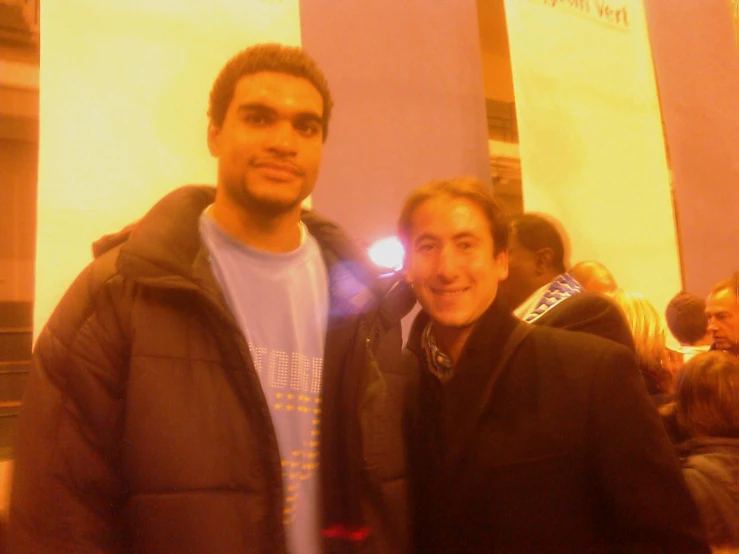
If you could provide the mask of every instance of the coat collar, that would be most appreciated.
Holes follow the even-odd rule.
[[[486,401],[483,397],[485,385],[491,377],[494,381],[500,373],[501,368],[493,375],[507,341],[519,323],[503,306],[502,302],[496,300],[481,316],[466,343],[455,367],[455,374],[447,384],[441,386],[436,378],[430,374],[421,343],[421,334],[430,317],[423,311],[416,317],[409,335],[408,348],[418,358],[422,381],[431,387],[440,387],[440,395],[433,394],[443,405],[440,435],[443,467],[449,476],[453,475],[466,454],[469,444],[473,440],[477,424],[482,414],[478,407],[484,406]],[[422,387],[422,395],[430,392],[427,387]],[[422,404],[429,400],[421,399]]]
[[[176,189],[162,198],[138,221],[113,234],[104,236],[93,245],[93,252],[97,256],[120,245],[117,269],[125,276],[147,285],[204,291],[213,298],[220,297],[220,291],[208,263],[208,254],[200,238],[198,222],[202,212],[215,199],[215,187],[192,185]],[[332,312],[332,316],[350,316],[376,307],[377,299],[389,288],[387,283],[379,280],[379,271],[369,260],[365,252],[336,224],[311,211],[303,211],[302,220],[320,245],[329,274]]]
[[[459,373],[469,371],[477,373],[484,373],[496,363],[503,346],[517,324],[517,319],[505,308],[504,303],[497,297],[478,320],[463,349],[457,362],[456,369]],[[423,310],[414,319],[409,335],[407,346],[417,357],[426,372],[426,362],[421,342],[421,337],[423,330],[430,319],[429,315]]]

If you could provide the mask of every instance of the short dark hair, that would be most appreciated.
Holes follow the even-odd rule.
[[[552,223],[545,218],[537,214],[529,213],[517,214],[511,217],[510,224],[511,232],[515,232],[515,235],[519,243],[528,250],[535,252],[543,248],[550,248],[553,253],[552,264],[555,270],[562,274],[565,270],[564,261],[564,244],[561,235]]]
[[[491,186],[474,177],[457,177],[457,178],[433,180],[428,182],[412,191],[405,199],[398,222],[398,234],[407,251],[409,247],[413,213],[424,201],[443,196],[467,199],[480,208],[487,219],[493,240],[494,255],[507,249],[508,237],[507,216],[502,204],[494,195]]]
[[[728,353],[720,351],[709,351],[697,355],[688,360],[678,372],[675,381],[675,391],[676,415],[679,425],[692,437],[706,436],[711,437],[739,437],[739,359]]]
[[[266,71],[282,73],[306,79],[317,89],[323,99],[323,115],[322,119],[323,141],[327,138],[329,124],[333,103],[327,80],[315,61],[302,48],[273,43],[267,43],[251,46],[235,54],[223,67],[212,85],[209,100],[208,116],[212,124],[220,127],[223,123],[237,83],[245,75]]]
[[[668,328],[674,337],[682,344],[690,345],[696,343],[707,334],[707,317],[705,313],[706,303],[704,299],[687,291],[679,291],[669,302],[666,308],[665,317]]]

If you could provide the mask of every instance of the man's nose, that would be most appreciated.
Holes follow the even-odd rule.
[[[268,138],[268,147],[274,150],[284,153],[293,153],[297,151],[297,133],[293,126],[291,121],[284,120],[280,120],[273,125]]]
[[[440,250],[437,267],[437,275],[441,278],[448,281],[453,279],[457,276],[458,270],[458,262],[456,254],[451,247],[445,246]]]
[[[716,320],[714,317],[708,316],[707,330],[711,332],[715,331],[717,329]]]

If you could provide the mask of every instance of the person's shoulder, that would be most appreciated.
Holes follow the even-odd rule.
[[[556,308],[573,310],[576,309],[591,311],[599,311],[609,313],[620,313],[618,306],[614,300],[602,293],[587,291],[583,291],[569,297],[560,303]]]
[[[583,359],[594,356],[625,356],[633,358],[633,353],[625,346],[612,340],[584,331],[565,329],[540,325],[534,325],[529,334],[530,340],[540,346],[548,349],[553,353],[581,355]]]
[[[344,268],[362,284],[372,290],[375,295],[383,293],[387,287],[387,282],[382,280],[383,272],[379,267],[372,263],[367,252],[358,241],[354,239],[336,222],[312,210],[302,210],[301,215],[301,220],[311,235],[317,242],[322,252],[327,264],[331,267],[338,265]]]
[[[347,232],[343,227],[333,220],[313,210],[305,209],[301,211],[301,220],[307,228],[309,233],[323,246],[334,246],[340,248],[348,248],[354,250],[359,248],[358,243],[352,240]]]
[[[586,291],[574,295],[564,300],[552,308],[537,321],[538,325],[553,327],[575,331],[580,331],[619,343],[634,352],[633,337],[623,314],[617,304],[610,298],[602,294]]]

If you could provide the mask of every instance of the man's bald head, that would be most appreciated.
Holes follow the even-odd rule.
[[[570,275],[576,279],[586,291],[605,293],[614,291],[618,288],[615,279],[609,269],[601,263],[596,261],[582,261],[572,266],[569,271]]]

